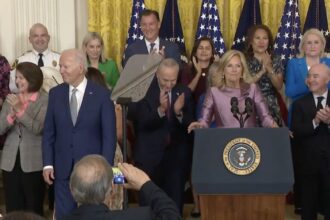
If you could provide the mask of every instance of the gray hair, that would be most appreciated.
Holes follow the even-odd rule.
[[[111,187],[113,176],[112,168],[105,158],[99,155],[87,155],[77,162],[74,167],[70,179],[70,187],[72,195],[76,202],[80,204],[102,204],[111,191]]]
[[[165,58],[167,59],[163,59],[159,65],[157,71],[158,72],[159,72],[164,68],[174,68],[178,71],[175,72],[179,72],[179,65],[176,60],[175,60],[172,58]]]
[[[83,65],[85,72],[87,72],[88,64],[87,65],[87,60],[85,54],[82,50],[76,49],[70,49],[62,51],[62,54],[67,53],[71,53],[73,54],[75,59],[79,64]]]

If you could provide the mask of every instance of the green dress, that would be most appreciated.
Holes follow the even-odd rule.
[[[98,68],[103,75],[104,73],[105,79],[107,83],[111,88],[112,89],[114,88],[119,78],[119,72],[116,63],[111,59],[107,59],[105,62],[101,63],[99,63]]]

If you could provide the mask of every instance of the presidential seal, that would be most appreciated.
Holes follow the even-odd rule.
[[[258,166],[260,162],[260,158],[261,156],[260,151],[256,143],[249,139],[245,138],[235,138],[228,143],[224,149],[223,154],[223,160],[225,165],[229,171],[237,175],[247,175],[255,171]]]

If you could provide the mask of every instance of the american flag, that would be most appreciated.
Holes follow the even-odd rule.
[[[200,15],[199,19],[195,38],[198,39],[204,36],[206,36],[213,40],[216,52],[221,55],[225,52],[225,43],[221,32],[220,25],[220,19],[216,3],[216,0],[203,0],[201,6]]]
[[[262,24],[259,0],[245,0],[242,12],[241,13],[239,21],[232,46],[232,49],[234,49],[242,51],[244,50],[247,31],[250,26],[258,24]]]
[[[138,39],[142,40],[143,38],[143,34],[140,28],[139,21],[140,15],[145,8],[144,0],[133,0],[132,10],[132,14],[130,22],[130,26],[128,31],[128,35],[126,43],[126,47],[137,40]]]
[[[327,18],[327,14],[324,0],[311,0],[307,14],[306,19],[304,26],[303,32],[311,28],[316,28],[320,30],[324,35],[325,37],[329,35],[329,32]]]
[[[298,0],[286,0],[286,1],[279,29],[275,39],[274,46],[274,53],[280,56],[282,61],[283,66],[286,66],[287,61],[293,57],[298,53],[298,49],[301,38],[301,29],[299,12],[298,7]]]
[[[161,26],[159,34],[160,37],[166,40],[173,42],[177,44],[180,50],[181,56],[181,60],[187,62],[186,51],[185,43],[181,24],[178,7],[177,0],[167,0],[165,8]]]

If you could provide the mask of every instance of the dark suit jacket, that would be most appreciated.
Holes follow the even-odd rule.
[[[110,95],[109,91],[89,81],[88,81],[75,126],[72,123],[69,104],[69,85],[64,83],[50,90],[49,99],[44,128],[42,144],[43,152],[43,165],[53,165],[55,174],[55,179],[67,179],[71,173],[73,164],[86,155],[91,154],[98,154],[103,156],[107,159],[109,163],[113,164],[114,154],[116,146],[116,126],[114,104],[110,99]]]
[[[145,40],[144,39],[142,40],[138,40],[133,43],[126,48],[123,61],[122,62],[122,66],[124,67],[131,56],[138,54],[149,54],[148,48],[147,48]],[[165,49],[165,58],[171,58],[175,59],[181,66],[180,52],[178,46],[174,43],[162,39],[161,38],[159,43],[160,45],[160,50],[164,45]]]
[[[142,167],[155,167],[161,160],[164,154],[168,139],[170,135],[171,144],[172,143],[176,144],[177,152],[183,154],[182,156],[186,156],[188,153],[188,142],[190,137],[187,132],[187,128],[193,120],[193,104],[190,90],[185,85],[176,85],[171,92],[171,118],[169,121],[166,116],[164,117],[160,117],[157,110],[160,104],[159,98],[160,94],[160,90],[157,79],[155,76],[144,98],[140,101],[129,106],[128,118],[133,121],[136,137],[134,148],[134,158],[137,163],[145,165]],[[185,94],[185,104],[183,108],[183,113],[182,124],[175,115],[173,108],[175,102],[178,96],[183,93]],[[149,174],[149,170],[145,170]]]
[[[139,193],[141,197],[142,196],[146,198],[149,205],[148,207],[129,208],[123,211],[113,211],[109,210],[107,206],[103,204],[99,205],[84,205],[80,206],[69,215],[62,220],[104,220],[108,219],[115,220],[129,220],[133,219],[140,220],[150,220],[154,219],[165,220],[175,220],[182,219],[180,215],[174,202],[159,188],[153,183],[150,181],[143,185]]]
[[[312,121],[315,116],[316,112],[316,107],[314,99],[312,93],[310,93],[305,96],[297,100],[293,104],[292,127],[296,149],[296,161],[297,169],[298,173],[305,174],[313,174],[317,173],[320,169],[324,169],[321,166],[321,159],[325,157],[330,161],[330,134],[329,129],[321,126],[319,126],[315,129],[314,129]],[[326,103],[330,106],[330,93],[328,90],[328,95]],[[324,168],[330,170],[330,162],[329,162],[329,166]]]

